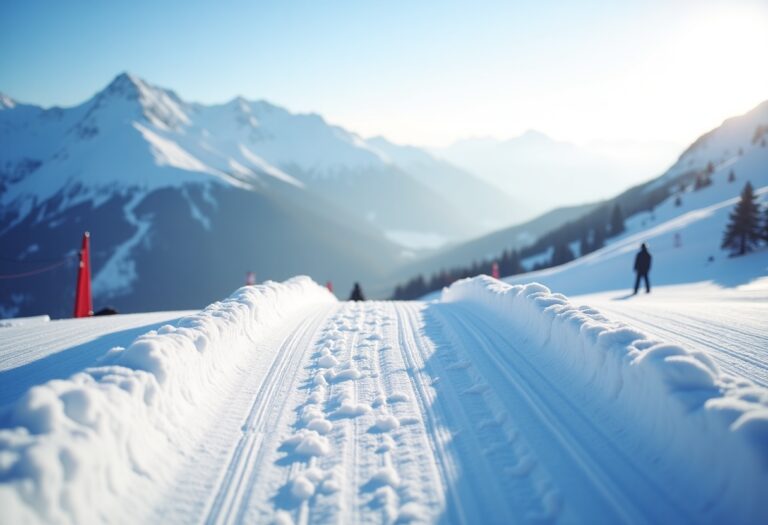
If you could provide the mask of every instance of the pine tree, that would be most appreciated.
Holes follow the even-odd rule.
[[[733,169],[731,169],[728,176],[728,182],[734,182],[735,180],[735,174]]]
[[[625,231],[624,218],[620,207],[617,203],[613,209],[610,222],[610,232],[611,236],[615,236],[620,234]]]
[[[591,249],[589,241],[589,236],[586,228],[582,233],[580,238],[579,251],[581,257],[591,252]]]
[[[559,243],[554,246],[553,253],[551,259],[551,266],[555,266],[563,264],[572,260],[575,258],[574,255],[569,246],[568,243]]]
[[[743,255],[751,250],[760,240],[759,208],[751,184],[747,182],[741,194],[741,198],[732,212],[729,217],[729,222],[726,228],[721,248],[731,250],[733,254]]]

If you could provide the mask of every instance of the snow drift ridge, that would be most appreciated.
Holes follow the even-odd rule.
[[[746,380],[721,374],[715,363],[704,353],[654,341],[639,331],[608,319],[592,308],[574,306],[561,294],[554,294],[542,284],[510,285],[485,276],[458,281],[441,293],[443,302],[466,302],[498,317],[510,330],[520,334],[529,341],[525,357],[534,363],[570,398],[595,419],[625,430],[625,442],[618,444],[625,453],[637,454],[657,472],[663,472],[669,487],[688,487],[686,494],[672,494],[673,498],[685,506],[694,506],[705,521],[764,522],[768,519],[763,490],[768,480],[768,391]]]
[[[77,523],[104,521],[115,508],[126,486],[133,483],[150,483],[173,476],[174,467],[190,438],[203,430],[199,412],[207,409],[206,403],[236,374],[238,365],[268,327],[309,305],[336,301],[332,294],[306,277],[297,277],[282,283],[268,282],[262,285],[240,288],[224,301],[212,304],[202,311],[139,337],[127,348],[115,347],[102,358],[103,366],[87,369],[64,380],[54,380],[32,388],[0,417],[0,506],[3,510],[2,521],[10,523],[40,522]]]

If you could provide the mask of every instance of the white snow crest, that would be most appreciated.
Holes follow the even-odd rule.
[[[171,478],[186,451],[179,445],[205,428],[197,414],[201,403],[237,372],[238,364],[266,328],[310,305],[336,301],[332,294],[306,277],[297,277],[283,283],[268,282],[262,285],[242,287],[228,298],[180,320],[176,326],[168,325],[139,337],[127,348],[116,347],[105,354],[102,366],[87,369],[64,380],[54,380],[32,388],[0,416],[0,505],[3,523],[41,522],[72,523],[98,523],[116,507],[125,488],[133,484],[154,484]]]
[[[574,403],[582,405],[602,420],[606,414],[626,431],[627,440],[638,441],[620,444],[624,449],[640,455],[648,464],[660,462],[665,472],[679,482],[669,486],[688,486],[691,492],[677,496],[691,499],[707,509],[712,521],[747,522],[768,522],[768,509],[764,501],[764,489],[768,484],[768,390],[743,379],[722,374],[712,359],[705,353],[654,341],[640,331],[610,320],[592,308],[573,306],[564,295],[553,293],[542,284],[510,285],[486,276],[460,280],[442,291],[442,302],[467,302],[503,324],[503,330],[527,340],[525,357]]]

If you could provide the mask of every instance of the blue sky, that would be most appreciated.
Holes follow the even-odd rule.
[[[264,98],[295,111],[316,111],[331,121],[367,135],[383,134],[396,141],[437,146],[465,136],[511,137],[531,127],[570,141],[611,140],[689,142],[702,132],[768,98],[768,75],[764,53],[768,46],[768,2],[746,0],[542,1],[299,2],[135,0],[130,2],[6,0],[0,20],[0,90],[18,100],[47,105],[71,105],[85,100],[121,71],[128,70],[158,85],[176,90],[182,98],[202,102],[223,102],[238,94],[251,98]]]

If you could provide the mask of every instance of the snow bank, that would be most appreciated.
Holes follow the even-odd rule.
[[[564,295],[553,293],[542,284],[510,285],[485,276],[457,281],[442,292],[442,302],[465,302],[499,318],[505,331],[517,340],[526,341],[523,354],[596,422],[607,418],[624,431],[619,446],[626,454],[636,455],[648,467],[647,472],[667,483],[676,499],[686,506],[692,505],[713,522],[768,522],[768,508],[765,504],[765,488],[768,484],[768,391],[742,379],[721,374],[714,362],[704,353],[654,341],[640,332],[625,325],[611,321],[592,308],[573,306]]]
[[[329,292],[306,277],[298,277],[282,283],[269,282],[259,286],[243,287],[223,301],[212,304],[202,311],[139,337],[128,347],[109,350],[102,359],[103,366],[87,369],[64,380],[55,380],[32,388],[3,414],[0,420],[0,505],[3,523],[39,522],[78,523],[102,521],[116,509],[128,486],[141,485],[159,487],[172,478],[180,455],[179,444],[204,426],[199,406],[209,402],[237,372],[238,365],[267,328],[310,304],[336,301]]]

